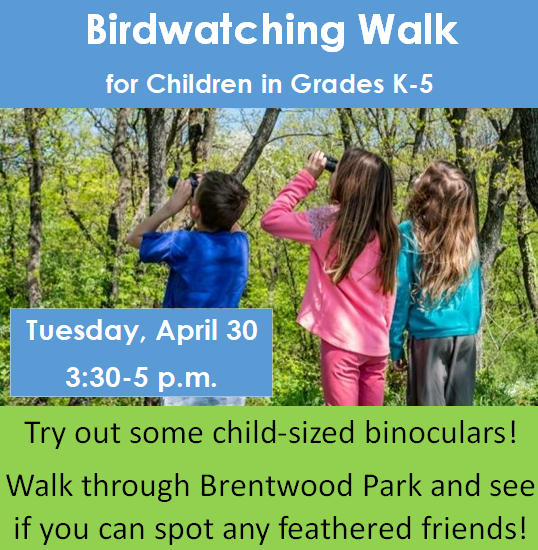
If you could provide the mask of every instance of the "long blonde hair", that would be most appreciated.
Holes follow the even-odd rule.
[[[423,306],[433,307],[443,299],[449,299],[468,278],[473,265],[478,261],[478,252],[474,195],[470,182],[460,169],[445,161],[438,161],[430,164],[416,182],[413,193],[407,206],[407,213],[413,224],[413,231],[417,241],[420,264],[418,276],[418,289]]]
[[[347,277],[355,261],[367,245],[377,234],[380,242],[381,258],[377,268],[377,273],[381,280],[382,289],[385,294],[393,292],[395,287],[397,261],[399,250],[399,240],[397,224],[393,210],[394,181],[388,165],[377,155],[357,148],[347,149],[338,165],[336,180],[331,193],[331,201],[339,205],[334,228],[332,232],[327,257],[331,254],[332,259],[329,271],[333,282],[337,284]]]

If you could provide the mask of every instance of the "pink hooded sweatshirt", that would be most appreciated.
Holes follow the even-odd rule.
[[[377,236],[370,242],[356,260],[348,276],[336,286],[332,281],[325,267],[331,263],[326,260],[331,234],[338,206],[325,206],[305,212],[294,212],[295,206],[317,187],[316,181],[307,171],[301,171],[281,192],[261,219],[261,228],[274,236],[291,239],[311,246],[308,282],[297,322],[307,330],[329,343],[344,350],[374,357],[388,356],[389,352],[389,330],[394,309],[395,294],[383,294],[381,280],[377,273],[377,268],[381,255],[379,240]]]

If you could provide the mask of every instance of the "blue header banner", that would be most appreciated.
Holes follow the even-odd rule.
[[[272,309],[11,309],[11,396],[73,397],[134,396],[272,396]]]
[[[79,107],[83,105],[129,106],[254,107],[273,104],[294,107],[374,106],[401,107],[479,106],[484,107],[530,107],[538,104],[535,29],[538,18],[538,3],[527,0],[472,2],[466,0],[346,2],[275,0],[265,3],[242,0],[191,2],[120,0],[76,0],[47,2],[4,2],[0,10],[2,25],[0,48],[3,53],[3,85],[0,90],[0,107]]]

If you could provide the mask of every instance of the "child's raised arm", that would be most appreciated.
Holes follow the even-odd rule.
[[[305,167],[279,194],[260,220],[262,229],[275,236],[286,238],[307,244],[313,244],[316,240],[307,212],[294,212],[294,208],[312,191],[317,187],[317,179],[324,170],[326,159],[322,151],[316,151],[309,159]]]
[[[139,249],[141,245],[144,234],[156,231],[162,223],[176,214],[183,209],[191,198],[192,188],[188,181],[178,181],[170,199],[164,206],[151,216],[143,221],[130,232],[126,238],[126,242],[135,248]]]

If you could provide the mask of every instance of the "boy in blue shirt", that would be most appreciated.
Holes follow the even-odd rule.
[[[165,263],[169,266],[170,272],[163,302],[163,308],[237,308],[248,278],[249,245],[247,236],[237,223],[245,209],[248,201],[249,192],[233,175],[212,171],[201,176],[195,188],[190,181],[178,181],[170,199],[162,208],[135,228],[127,237],[127,243],[139,249],[141,262]],[[206,406],[240,406],[245,404],[245,397],[164,397],[162,405],[169,406],[201,405]],[[196,231],[181,230],[162,233],[156,231],[164,222],[184,209],[190,201],[190,216],[196,224]]]

